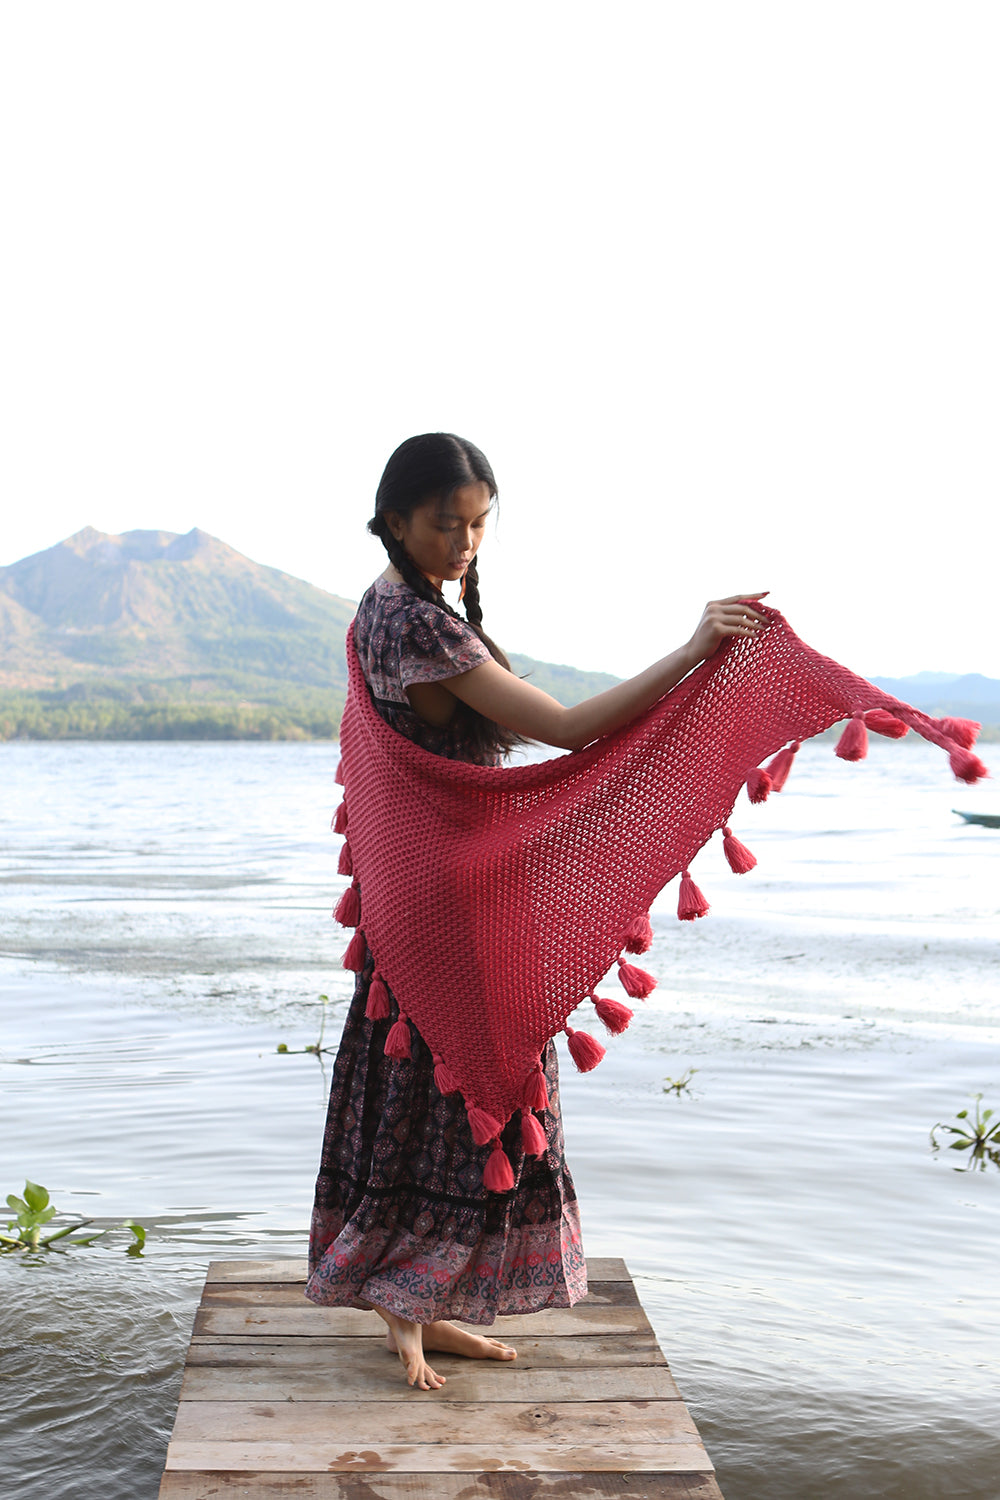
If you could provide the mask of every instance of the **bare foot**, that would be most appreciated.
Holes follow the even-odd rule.
[[[512,1360],[517,1357],[516,1350],[499,1340],[465,1331],[446,1321],[437,1321],[423,1326],[423,1348],[480,1359]]]
[[[423,1390],[437,1390],[446,1382],[445,1377],[439,1376],[427,1363],[424,1357],[422,1337],[423,1325],[400,1318],[375,1305],[375,1310],[387,1325],[386,1345],[391,1351],[397,1353],[405,1369],[409,1384]]]

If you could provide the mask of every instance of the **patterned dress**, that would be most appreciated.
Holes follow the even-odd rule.
[[[544,1115],[548,1151],[540,1158],[523,1155],[518,1116],[506,1126],[501,1141],[514,1169],[514,1189],[501,1195],[484,1190],[481,1177],[491,1148],[474,1145],[461,1095],[441,1096],[434,1083],[432,1055],[411,1020],[412,1059],[395,1062],[384,1055],[385,1038],[399,1011],[392,996],[388,1020],[370,1022],[364,1011],[374,967],[370,953],[358,979],[335,1065],[311,1227],[307,1298],[323,1305],[378,1306],[411,1321],[425,1323],[448,1317],[488,1325],[498,1315],[572,1305],[586,1294],[586,1274],[575,1192],[564,1160],[555,1047],[550,1041],[542,1058],[551,1108]],[[457,759],[474,759],[458,722],[437,730],[421,720],[410,707],[405,687],[460,675],[490,658],[472,628],[420,598],[408,586],[379,578],[362,599],[355,622],[355,645],[377,709],[394,728],[433,752]]]

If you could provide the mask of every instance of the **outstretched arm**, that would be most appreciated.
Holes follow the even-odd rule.
[[[760,592],[709,602],[695,632],[685,645],[633,677],[569,709],[559,704],[554,698],[491,661],[443,682],[413,685],[407,692],[414,710],[431,723],[444,724],[451,716],[454,697],[519,735],[567,750],[577,749],[629,722],[672,688],[700,662],[710,656],[726,637],[754,635],[769,623],[752,605],[764,595]]]

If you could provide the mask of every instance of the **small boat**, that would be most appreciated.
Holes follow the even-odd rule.
[[[1000,814],[995,814],[968,812],[952,809],[953,812],[967,823],[993,828],[1000,828]]]

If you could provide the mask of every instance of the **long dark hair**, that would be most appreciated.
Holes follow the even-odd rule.
[[[378,486],[374,516],[368,523],[368,531],[381,540],[393,565],[416,595],[438,606],[455,619],[461,618],[440,592],[410,558],[402,542],[393,537],[386,518],[391,512],[406,521],[415,509],[433,499],[443,504],[462,486],[479,482],[487,484],[491,502],[497,498],[496,478],[484,454],[470,442],[450,433],[430,433],[407,438],[391,455]],[[484,759],[508,752],[520,737],[459,701],[455,712],[468,742]],[[465,574],[463,602],[468,623],[499,665],[511,671],[509,659],[483,629],[477,557],[473,557]]]

